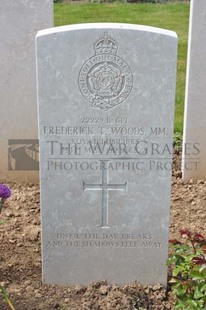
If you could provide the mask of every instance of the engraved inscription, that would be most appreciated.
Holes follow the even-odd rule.
[[[123,191],[121,190],[126,191],[127,187],[127,181],[123,184],[109,184],[108,181],[108,171],[103,165],[102,174],[102,184],[88,184],[83,181],[83,191],[90,190],[101,190],[102,192],[102,217],[101,228],[109,228],[108,221],[108,191],[110,190]],[[100,161],[103,162],[107,166],[107,161]]]
[[[109,36],[108,33],[104,33],[104,36],[97,41],[94,45],[95,55],[87,61],[85,63],[82,67],[79,74],[79,87],[81,92],[86,99],[92,103],[92,107],[102,109],[103,111],[107,111],[113,108],[118,105],[126,99],[130,93],[132,89],[133,81],[131,70],[127,63],[117,55],[118,45],[115,39]]]
[[[133,248],[158,249],[162,248],[163,244],[158,239],[154,238],[152,234],[128,233],[100,232],[99,233],[93,232],[71,233],[64,233],[58,232],[55,239],[51,239],[46,243],[46,247],[54,248],[55,247],[60,247],[69,248],[73,247],[78,248],[118,248],[131,249]]]
[[[139,241],[110,241],[103,240],[89,241],[70,240],[58,241],[54,240],[50,240],[46,243],[46,247],[61,247],[68,248],[66,247],[72,248],[70,247],[81,248],[131,248],[142,248],[149,249],[153,248],[154,249],[158,249],[162,248],[162,243],[160,242],[155,242],[151,241],[147,242]]]

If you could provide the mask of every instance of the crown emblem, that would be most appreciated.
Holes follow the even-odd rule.
[[[98,39],[94,45],[95,53],[96,55],[101,54],[113,54],[113,55],[117,54],[118,46],[116,40],[109,36],[107,32],[105,32],[103,36],[99,40]]]

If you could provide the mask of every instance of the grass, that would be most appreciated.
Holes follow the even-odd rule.
[[[69,24],[96,22],[118,22],[125,23],[140,24],[163,28],[175,31],[178,35],[179,39],[178,56],[177,80],[176,95],[175,127],[175,131],[182,133],[183,127],[184,100],[185,92],[186,59],[187,53],[188,26],[189,22],[189,3],[157,4],[126,4],[114,3],[112,4],[55,4],[54,9],[55,26],[59,26]]]

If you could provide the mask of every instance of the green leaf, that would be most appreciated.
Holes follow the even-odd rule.
[[[194,299],[199,299],[203,297],[204,297],[204,293],[203,293],[198,290],[196,290],[194,294]]]
[[[192,307],[192,309],[198,309],[198,303],[196,301],[192,300],[188,300],[187,303],[188,305]]]
[[[172,256],[168,258],[167,261],[167,266],[169,266],[177,262],[178,258],[174,256]]]
[[[182,302],[178,300],[175,305],[175,309],[182,309],[180,310],[185,309],[185,303]]]
[[[11,301],[4,288],[2,288],[4,287],[0,285],[0,290],[4,298],[9,306],[11,310],[15,310],[15,309]]]
[[[185,271],[185,266],[180,266],[182,265],[178,266],[173,270],[172,274],[175,278],[180,272]]]
[[[192,280],[195,281],[201,280],[204,279],[204,274],[199,272],[200,271],[192,271],[191,274]]]
[[[205,271],[206,271],[206,264],[203,264],[200,268],[199,270],[201,273]]]
[[[205,297],[206,295],[206,283],[200,283],[199,287],[200,291],[205,293]]]
[[[196,301],[198,308],[199,309],[203,309],[204,304],[204,300],[202,299],[198,301]]]
[[[185,295],[186,291],[186,289],[180,287],[180,288],[175,289],[174,291],[177,297],[179,298]]]

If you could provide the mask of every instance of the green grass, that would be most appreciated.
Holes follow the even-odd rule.
[[[177,77],[176,98],[175,127],[175,131],[182,132],[183,126],[184,101],[185,89],[186,62],[189,16],[189,3],[161,4],[120,4],[114,3],[112,4],[55,4],[54,8],[55,26],[59,26],[69,24],[96,22],[118,22],[125,23],[140,24],[163,28],[177,32],[179,38],[178,59]]]

